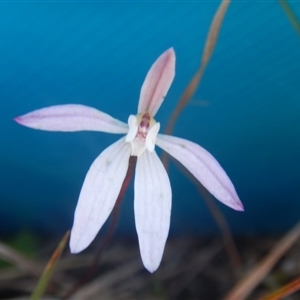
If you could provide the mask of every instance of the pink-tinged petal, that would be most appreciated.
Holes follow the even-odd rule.
[[[22,116],[20,116],[14,119],[19,124],[35,129],[51,131],[81,131],[85,130],[98,131],[113,133],[127,133],[128,129],[128,125],[94,108],[82,105],[74,104],[69,104],[65,105],[60,105],[47,107],[30,112]]]
[[[223,169],[214,157],[208,152],[197,144],[184,139],[166,135],[159,134],[156,141],[157,145],[176,159],[192,173],[213,196],[226,205],[238,211],[244,211],[243,206],[239,198],[231,181]]]
[[[171,85],[175,75],[175,53],[172,47],[166,51],[157,59],[148,72],[144,82],[142,86],[140,96],[138,108],[138,113],[146,112],[147,111],[153,116],[155,115],[162,103]]]
[[[77,253],[85,249],[93,240],[113,209],[114,205],[119,193],[127,171],[130,154],[131,151],[130,144],[125,142],[123,137],[121,139],[104,150],[92,164],[85,178],[80,194],[75,213],[73,226],[71,231],[70,248],[72,253]]]
[[[135,220],[139,243],[140,251],[143,263],[146,269],[152,273],[157,269],[160,264],[169,230],[171,209],[171,201],[172,195],[170,183],[167,173],[156,153],[154,152],[145,151],[137,160],[136,172],[134,186],[134,204]]]

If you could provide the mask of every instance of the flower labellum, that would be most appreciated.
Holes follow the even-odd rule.
[[[137,156],[136,172],[134,183],[134,207],[135,221],[141,256],[144,265],[150,272],[154,272],[160,264],[169,230],[170,222],[172,192],[168,175],[163,165],[155,151],[155,144],[167,152],[177,160],[193,174],[212,195],[229,207],[239,211],[243,211],[243,206],[229,177],[211,154],[197,144],[187,140],[167,135],[159,134],[160,124],[155,121],[154,117],[162,103],[170,87],[175,75],[175,52],[171,47],[161,55],[151,67],[142,86],[139,101],[137,115],[130,115],[128,119],[128,125],[102,112],[88,106],[72,104],[52,106],[34,111],[14,119],[20,124],[35,129],[54,131],[73,131],[90,130],[126,135],[105,149],[92,164],[85,178],[79,197],[75,213],[73,226],[71,231],[70,248],[72,253],[77,253],[89,246],[109,216],[114,206],[126,175],[130,156]]]

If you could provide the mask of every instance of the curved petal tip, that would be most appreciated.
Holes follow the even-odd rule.
[[[187,140],[171,136],[159,134],[156,140],[157,145],[176,159],[206,188],[213,196],[224,204],[237,211],[244,211],[244,207],[237,194],[234,186],[225,171],[211,154],[203,148],[197,144]]]
[[[235,207],[231,207],[237,211],[244,211],[245,210],[243,205],[241,201],[239,200],[241,199],[237,199],[235,202],[236,206],[235,204]]]

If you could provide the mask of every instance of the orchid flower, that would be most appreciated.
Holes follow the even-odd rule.
[[[130,156],[137,156],[137,160],[134,184],[134,207],[135,221],[142,261],[147,271],[154,272],[160,264],[169,230],[170,222],[172,192],[168,175],[163,165],[155,151],[155,145],[157,145],[176,159],[214,196],[226,205],[238,211],[243,211],[243,206],[230,179],[214,157],[204,149],[195,143],[181,138],[159,134],[160,125],[154,118],[166,95],[175,76],[175,52],[171,47],[159,57],[149,70],[141,89],[137,113],[128,117],[128,125],[96,109],[82,105],[72,104],[52,106],[33,111],[15,119],[19,124],[36,129],[51,131],[73,131],[92,130],[125,135],[102,152],[92,164],[85,178],[76,208],[70,241],[70,249],[72,253],[77,253],[89,246],[109,216],[115,204],[127,171]]]

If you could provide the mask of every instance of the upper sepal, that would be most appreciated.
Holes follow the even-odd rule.
[[[154,117],[162,103],[171,85],[175,75],[175,53],[173,48],[171,48],[166,51],[157,59],[148,72],[141,89],[139,102],[138,109],[138,113],[142,113],[148,111]]]

